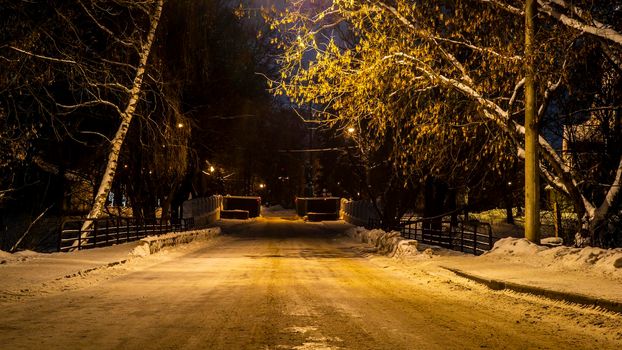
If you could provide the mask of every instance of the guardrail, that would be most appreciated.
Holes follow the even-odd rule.
[[[60,228],[58,236],[58,251],[80,250],[105,246],[133,241],[149,236],[159,235],[171,232],[178,232],[188,230],[194,228],[194,219],[190,218],[178,219],[178,221],[171,221],[167,219],[142,219],[122,217],[105,218],[84,220],[70,220],[63,222]],[[81,229],[87,221],[93,222],[89,229],[85,230]]]
[[[187,219],[194,218],[196,226],[206,226],[220,219],[220,213],[223,207],[223,196],[218,195],[207,197],[200,197],[185,201],[183,204],[183,217]]]
[[[363,200],[355,201],[345,199],[341,199],[340,211],[340,215],[345,221],[358,226],[364,226],[368,227],[370,222],[376,222],[379,224],[380,220],[372,202]]]
[[[476,221],[462,222],[457,222],[450,220],[438,220],[420,219],[418,220],[406,220],[400,222],[400,231],[403,237],[417,240],[422,243],[436,245],[450,249],[478,255],[493,248],[493,239],[492,228],[490,224]]]

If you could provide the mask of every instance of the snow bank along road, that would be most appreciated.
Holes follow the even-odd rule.
[[[236,222],[223,225],[224,235],[211,241],[197,242],[82,276],[70,278],[65,285],[50,285],[34,295],[0,301],[0,349],[461,349],[476,348],[539,349],[622,349],[622,316],[510,292],[491,290],[445,272],[421,269],[417,265],[369,253],[366,247],[345,237],[339,231],[339,225],[331,225],[329,229],[323,224],[269,218],[247,223]]]

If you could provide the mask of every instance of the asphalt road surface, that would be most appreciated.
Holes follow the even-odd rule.
[[[340,231],[347,227],[264,217],[251,223],[229,222],[223,225],[224,235],[210,242],[193,243],[76,279],[65,286],[29,297],[0,304],[0,349],[464,349],[468,348],[521,349],[622,349],[622,330],[619,316],[539,298],[505,292],[492,291],[468,281],[371,253],[368,248],[342,235]]]

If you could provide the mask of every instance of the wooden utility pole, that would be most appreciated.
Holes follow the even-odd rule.
[[[530,241],[539,244],[540,242],[540,208],[539,204],[540,198],[539,194],[540,188],[539,179],[538,140],[539,136],[536,103],[535,64],[535,18],[537,14],[536,9],[536,0],[527,0],[525,7],[525,52],[524,56],[525,60],[525,238]]]

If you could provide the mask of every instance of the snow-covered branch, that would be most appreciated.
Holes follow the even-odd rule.
[[[9,48],[15,51],[34,57],[41,59],[50,61],[55,62],[72,64],[76,64],[77,62],[73,60],[63,59],[52,57],[47,56],[30,52],[13,46],[6,46]]]
[[[127,47],[133,47],[134,43],[130,42],[120,39],[119,38],[114,32],[104,25],[99,21],[96,18],[91,12],[84,4],[82,1],[78,1],[78,2],[82,8],[89,17],[93,22],[94,24],[111,37],[117,42]]]
[[[596,215],[604,216],[610,209],[614,202],[617,196],[619,196],[620,190],[621,185],[622,187],[622,157],[621,155],[615,174],[615,178],[608,191],[603,202],[596,211]]]
[[[508,108],[507,109],[508,113],[512,113],[513,107],[518,95],[520,90],[524,85],[527,79],[523,78],[515,85],[515,86],[511,97],[508,104]]]
[[[582,32],[591,34],[616,43],[622,46],[622,34],[616,31],[609,26],[596,21],[591,21],[595,24],[592,25],[582,22],[574,18],[572,18],[555,10],[551,4],[554,1],[538,1],[540,6],[537,10],[548,15],[566,25]],[[561,6],[567,5],[564,1],[556,0],[554,3]]]
[[[69,110],[75,110],[81,108],[91,107],[97,105],[103,105],[111,107],[121,116],[124,113],[120,110],[119,106],[112,102],[106,100],[100,99],[93,100],[69,105],[62,104],[57,102],[56,105],[59,107]]]
[[[522,60],[522,56],[517,55],[509,56],[499,53],[492,49],[484,47],[480,47],[464,41],[460,41],[441,37],[437,36],[433,36],[432,39],[439,41],[450,43],[463,46],[479,52],[485,53],[506,60],[518,62]]]

